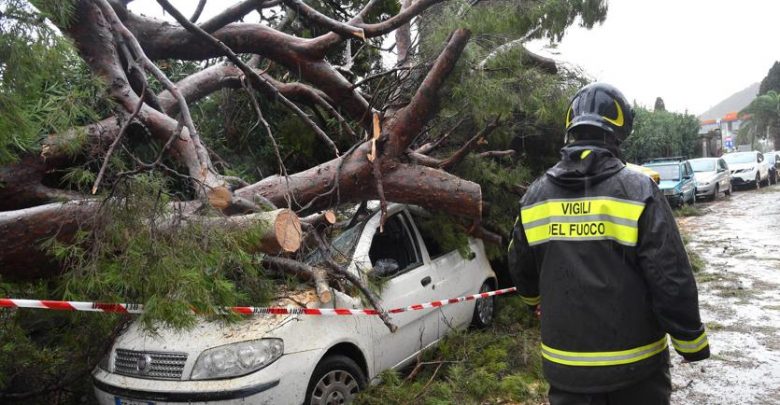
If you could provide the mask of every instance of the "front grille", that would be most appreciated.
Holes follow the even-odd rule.
[[[115,372],[119,374],[151,379],[180,380],[182,376],[183,371],[187,358],[187,353],[159,352],[136,351],[121,349],[117,349],[114,367]]]

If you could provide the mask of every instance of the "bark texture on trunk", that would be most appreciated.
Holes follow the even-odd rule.
[[[38,206],[21,210],[0,213],[0,274],[3,279],[20,280],[28,280],[55,275],[60,266],[48,253],[44,244],[52,238],[61,243],[71,243],[77,230],[90,228],[96,212],[99,208],[99,201],[82,201],[62,204],[56,203]]]

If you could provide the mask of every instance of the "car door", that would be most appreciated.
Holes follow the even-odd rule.
[[[432,266],[438,275],[439,282],[435,286],[439,299],[453,298],[477,293],[485,277],[484,272],[477,268],[478,262],[475,255],[471,250],[471,244],[477,243],[471,240],[469,245],[462,254],[456,249],[444,249],[437,240],[435,234],[440,231],[435,222],[411,210],[411,215],[419,232]],[[439,325],[438,338],[442,337],[452,329],[460,327],[470,322],[472,317],[474,305],[473,301],[465,303],[441,307],[439,311]]]
[[[682,182],[681,189],[683,196],[684,201],[686,201],[690,198],[693,198],[688,196],[695,193],[696,182],[693,175],[693,171],[691,167],[689,162],[686,161],[681,164],[681,171],[682,175],[681,180]]]
[[[730,174],[727,165],[723,159],[718,159],[717,164],[717,170],[718,182],[720,190],[726,191],[729,190],[730,184]]]
[[[759,176],[761,181],[762,181],[768,178],[768,164],[765,160],[762,153],[758,152],[756,154],[757,163],[757,167],[759,171]]]
[[[356,251],[356,256],[363,255],[363,263],[368,263],[373,269],[363,269],[371,284],[379,286],[382,307],[387,310],[436,300],[434,288],[437,276],[430,265],[424,262],[418,239],[405,212],[401,211],[387,217],[383,231],[379,231],[379,221],[369,221],[362,237],[370,241],[370,246],[359,247],[363,252]],[[379,370],[384,370],[398,365],[414,357],[417,352],[433,343],[437,337],[438,322],[435,308],[398,313],[390,315],[392,323],[398,327],[397,332],[391,333],[378,317],[372,317],[374,333],[374,361]]]

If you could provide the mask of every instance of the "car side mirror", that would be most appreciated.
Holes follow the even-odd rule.
[[[399,268],[399,264],[395,259],[389,258],[383,258],[377,260],[373,267],[375,276],[383,277],[394,274]]]

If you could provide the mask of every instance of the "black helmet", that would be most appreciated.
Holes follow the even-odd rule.
[[[582,126],[593,126],[601,129],[614,136],[619,143],[626,139],[632,130],[634,114],[627,100],[621,92],[613,86],[603,83],[594,83],[581,88],[572,99],[566,117],[566,125],[567,135],[575,128]]]

